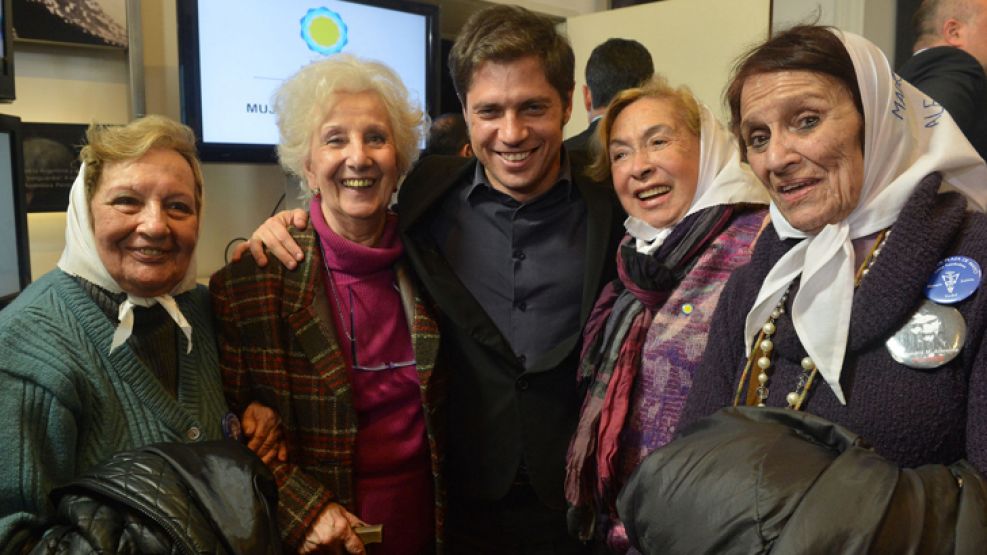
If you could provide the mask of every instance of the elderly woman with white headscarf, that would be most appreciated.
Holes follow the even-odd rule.
[[[624,491],[618,504],[636,545],[646,552],[697,552],[982,553],[987,531],[983,524],[987,489],[981,473],[987,472],[987,332],[987,299],[980,270],[987,260],[987,168],[944,109],[892,72],[882,52],[862,37],[822,27],[803,26],[781,33],[755,48],[739,62],[727,94],[742,151],[771,196],[771,225],[764,230],[748,266],[734,273],[723,294],[683,418],[683,436],[650,456]],[[750,407],[725,409],[691,426],[687,424],[729,405]]]
[[[749,260],[752,245],[766,215],[767,196],[750,170],[740,164],[736,143],[707,107],[698,102],[686,87],[674,88],[658,76],[638,87],[620,92],[607,108],[598,131],[603,149],[591,170],[601,182],[612,175],[615,191],[628,216],[625,225],[628,232],[618,253],[618,277],[604,289],[585,328],[581,375],[592,382],[569,450],[566,495],[573,508],[571,521],[579,523],[578,535],[588,540],[594,527],[613,552],[627,551],[627,539],[614,507],[617,492],[643,458],[672,439],[705,344],[714,310],[729,275]]]
[[[0,316],[0,469],[0,545],[14,546],[52,513],[48,493],[118,452],[158,442],[195,442],[222,437],[221,426],[227,412],[218,369],[218,359],[207,290],[196,285],[194,258],[202,200],[202,177],[191,129],[162,117],[150,116],[119,127],[91,127],[82,154],[83,168],[71,191],[67,217],[66,246],[57,267],[30,285]]]

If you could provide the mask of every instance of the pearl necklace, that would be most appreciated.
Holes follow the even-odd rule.
[[[745,405],[754,404],[759,407],[764,407],[770,391],[768,386],[772,364],[771,356],[774,351],[773,337],[777,330],[777,321],[785,312],[785,306],[792,286],[790,285],[762,328],[746,363],[734,400],[734,406],[739,406],[746,384],[748,392]],[[818,373],[818,367],[808,355],[801,360],[802,370],[794,390],[786,394],[786,402],[789,409],[800,410],[811,387]],[[890,234],[890,230],[882,230],[876,239],[874,245],[861,265],[855,277],[854,286],[858,286],[880,253],[885,241]],[[748,382],[753,365],[759,369],[756,388]]]

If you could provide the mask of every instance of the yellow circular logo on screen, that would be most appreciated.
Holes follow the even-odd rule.
[[[346,25],[338,14],[324,7],[310,9],[300,21],[301,25],[301,36],[306,43],[309,49],[323,55],[328,55],[340,52],[347,43],[348,39],[347,35],[348,31]]]

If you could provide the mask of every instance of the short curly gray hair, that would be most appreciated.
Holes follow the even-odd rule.
[[[332,107],[332,97],[335,93],[374,91],[381,97],[387,111],[396,147],[399,174],[405,175],[418,156],[427,118],[421,109],[410,99],[408,91],[396,73],[384,64],[346,54],[340,54],[327,59],[314,62],[304,67],[283,83],[273,97],[279,132],[278,155],[282,168],[304,180],[306,163],[309,157],[311,137]],[[301,185],[303,194],[310,194],[309,187],[303,181]]]

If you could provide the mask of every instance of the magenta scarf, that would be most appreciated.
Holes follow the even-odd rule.
[[[319,201],[314,198],[310,210],[310,219],[319,239],[325,265],[323,269],[326,273],[325,292],[335,313],[340,346],[348,362],[353,365],[353,353],[351,337],[355,342],[360,366],[368,367],[386,365],[390,362],[413,360],[414,356],[399,292],[394,286],[395,280],[394,266],[404,252],[397,233],[396,214],[388,213],[382,236],[372,248],[347,240],[331,230],[323,215]],[[400,336],[400,342],[391,340]]]

